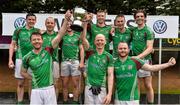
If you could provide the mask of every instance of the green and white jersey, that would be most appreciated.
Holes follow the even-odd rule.
[[[23,61],[23,66],[27,71],[28,67],[30,67],[32,71],[32,89],[45,87],[53,85],[53,81],[52,66],[52,52],[50,52],[54,49],[46,47],[48,48],[45,49],[47,50],[42,49],[39,54],[36,54],[32,51],[31,51],[26,55],[24,56]]]
[[[25,28],[20,28],[15,30],[12,37],[12,40],[16,41],[18,47],[17,48],[16,55],[16,59],[22,59],[27,53],[33,49],[33,47],[30,41],[30,37],[33,32],[37,32],[40,30],[36,28],[27,29],[24,27]]]
[[[137,83],[137,70],[139,70],[144,64],[144,62],[138,59],[134,59],[129,57],[125,60],[127,61],[122,62],[120,59],[116,59],[114,64],[115,80],[115,99],[123,101],[126,101],[139,100],[138,88]]]
[[[136,56],[143,52],[146,48],[147,46],[146,44],[147,40],[154,40],[154,33],[149,27],[145,25],[146,26],[142,29],[138,29],[138,27],[136,27],[133,29],[133,33],[132,38],[133,36],[132,41],[132,50],[133,56]],[[151,59],[151,54],[150,54],[146,56],[145,59],[147,60]]]
[[[127,42],[129,45],[130,43],[131,38],[132,34],[131,36],[131,31],[127,28],[126,27],[125,32],[122,33],[118,30],[120,29],[115,29],[115,33],[113,37],[113,57],[116,57],[114,58],[118,57],[118,52],[117,54],[118,48],[118,44],[121,42]]]
[[[108,26],[100,27],[95,24],[91,24],[91,31],[92,37],[91,35],[92,39],[90,43],[91,44],[93,44],[93,48],[96,49],[94,43],[95,38],[97,34],[103,34],[105,36],[106,40],[105,50],[109,52],[109,48],[110,38],[109,40],[110,34],[111,26]]]
[[[63,40],[62,45],[62,60],[64,61],[68,59],[72,59],[77,60],[79,59],[79,46],[81,42],[80,41],[80,35],[77,33],[75,31],[73,35],[69,35],[66,33],[63,37],[62,42]]]
[[[108,70],[108,67],[112,67],[114,66],[113,62],[113,58],[112,55],[105,51],[100,55],[96,52],[89,57],[87,63],[87,70],[86,85],[91,86],[99,86],[106,87],[106,78]]]
[[[43,48],[48,47],[52,46],[51,45],[51,41],[57,36],[57,33],[55,32],[52,34],[51,35],[46,32],[42,34],[43,36]],[[59,55],[58,51],[58,47],[54,49],[52,57],[53,59],[53,61],[55,61],[59,62],[59,57],[58,53]]]

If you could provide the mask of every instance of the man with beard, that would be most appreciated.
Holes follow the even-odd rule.
[[[57,36],[57,32],[54,31],[55,23],[55,21],[53,17],[48,17],[45,21],[46,31],[42,34],[43,38],[43,48],[50,47],[51,45],[51,41]],[[58,52],[58,48],[59,47],[55,48],[53,52],[53,57],[52,55],[53,59],[53,69],[54,85],[55,89],[57,98],[58,99],[59,90],[58,87],[59,71],[60,73],[59,66],[59,57]]]
[[[70,27],[72,23],[71,21],[69,22],[68,23],[66,33],[63,37],[62,42],[62,54],[61,71],[62,86],[63,90],[63,102],[64,104],[68,104],[68,89],[70,76],[72,80],[73,92],[73,103],[71,104],[78,104],[79,102],[78,103],[80,88],[80,77],[81,73],[78,69],[83,67],[84,65],[84,50],[80,40],[80,34],[82,34],[78,32],[74,32]],[[80,58],[80,62],[79,60]]]
[[[15,69],[15,77],[17,80],[17,104],[21,104],[23,103],[24,91],[24,83],[25,83],[24,79],[21,75],[20,73],[22,64],[22,59],[27,53],[33,49],[33,48],[30,42],[30,37],[31,33],[40,31],[38,30],[40,29],[34,28],[34,26],[36,22],[36,16],[32,13],[28,13],[26,16],[26,26],[22,28],[19,28],[15,30],[13,35],[9,50],[9,61],[8,65],[10,69],[13,69],[14,67],[14,63],[12,59],[14,52],[16,52]],[[30,96],[31,87],[30,85],[29,88],[29,94]],[[29,81],[30,83],[28,84],[31,84],[31,82]]]
[[[120,42],[118,46],[118,50],[119,58],[115,60],[114,66],[115,78],[115,104],[128,105],[139,105],[139,99],[138,86],[137,72],[140,68],[141,69],[148,71],[157,71],[162,70],[168,67],[175,65],[176,63],[175,59],[173,57],[166,63],[158,65],[150,65],[141,60],[137,58],[132,58],[128,56],[129,52],[129,48],[127,43],[125,42]]]
[[[40,33],[36,32],[32,33],[32,34],[30,37],[31,43],[33,46],[33,50],[28,53],[28,54],[24,56],[23,60],[23,64],[21,72],[22,76],[23,76],[28,79],[32,80],[32,90],[30,103],[31,105],[38,104],[57,104],[55,91],[53,83],[52,64],[53,60],[52,57],[53,51],[59,44],[62,38],[65,34],[68,20],[70,20],[71,15],[70,11],[67,11],[65,15],[65,19],[61,28],[58,33],[58,34],[51,42],[51,46],[44,47],[46,48],[44,49],[42,48],[43,40],[42,36]],[[31,68],[32,72],[32,75],[28,74],[27,71],[28,68]]]
[[[154,34],[152,30],[146,25],[146,19],[147,15],[146,15],[145,11],[141,10],[137,10],[134,14],[134,18],[138,26],[133,29],[132,32],[133,32],[132,37],[132,55],[134,58],[138,58],[144,60],[146,63],[151,64],[152,62],[151,54],[153,50]],[[149,71],[143,71],[143,69],[138,71],[139,83],[139,89],[140,91],[140,86],[141,78],[143,82],[147,92],[147,100],[150,104],[154,102],[154,93],[152,85],[152,73]]]

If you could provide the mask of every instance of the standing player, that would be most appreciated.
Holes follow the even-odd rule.
[[[66,29],[66,34],[64,36],[62,40],[62,55],[61,72],[62,81],[63,91],[63,103],[66,104],[68,103],[68,88],[70,76],[71,76],[72,80],[73,92],[74,97],[73,98],[73,103],[76,104],[78,103],[79,94],[80,90],[80,77],[81,73],[78,69],[78,68],[82,68],[84,65],[84,50],[82,45],[80,41],[80,33],[74,32],[70,27],[72,23],[73,22],[68,22],[67,31]],[[79,60],[80,58],[80,62]]]
[[[134,12],[134,18],[138,26],[133,29],[132,42],[132,56],[135,56],[133,57],[138,58],[144,60],[146,63],[151,64],[152,60],[151,55],[151,53],[153,50],[154,34],[152,30],[145,24],[146,22],[146,15],[145,11],[141,10],[137,10],[135,14]],[[139,89],[140,87],[140,79],[142,79],[144,83],[145,87],[147,91],[147,99],[148,103],[153,103],[154,101],[154,92],[152,86],[152,76],[150,71],[146,71],[140,70],[138,71],[139,83]]]
[[[86,70],[87,68],[86,74],[87,72],[85,87],[85,104],[109,104],[111,101],[113,85],[114,75],[113,58],[111,54],[110,54],[104,49],[105,47],[106,40],[104,35],[100,34],[97,34],[95,38],[94,43],[96,47],[96,51],[95,49],[94,52],[88,59],[87,64]],[[82,36],[83,45],[85,49],[88,49],[89,47],[89,43],[86,38],[86,36]],[[106,83],[108,83],[108,84],[106,87]],[[87,35],[85,34],[84,34],[82,35]]]
[[[118,50],[119,58],[115,60],[114,66],[115,70],[115,104],[128,105],[139,105],[139,99],[138,86],[137,71],[142,68],[143,69],[147,71],[158,71],[174,65],[176,64],[176,62],[174,58],[172,58],[166,63],[158,65],[150,65],[141,60],[136,58],[132,58],[128,56],[129,52],[129,48],[127,43],[125,42],[120,42],[118,46]]]
[[[95,50],[96,48],[94,44],[94,42],[96,35],[101,34],[105,36],[106,42],[105,46],[105,50],[109,52],[110,35],[111,31],[111,26],[109,26],[105,24],[106,14],[107,14],[106,10],[99,10],[98,12],[97,10],[96,20],[97,18],[97,23],[95,24],[91,24],[90,28],[91,36],[90,34],[91,39],[90,43],[89,41],[90,45],[93,45],[94,47]]]
[[[43,48],[50,47],[51,45],[51,41],[57,36],[57,32],[54,31],[55,23],[55,21],[53,17],[48,17],[45,21],[46,31],[42,34],[43,38]],[[54,84],[57,98],[58,99],[59,90],[58,87],[59,71],[59,57],[58,52],[58,48],[59,47],[55,48],[53,52],[53,57],[52,55],[53,59],[53,68]]]
[[[15,77],[17,80],[17,103],[19,103],[19,104],[23,102],[24,90],[24,79],[21,75],[20,72],[22,63],[22,59],[27,53],[33,49],[33,48],[30,42],[30,36],[32,32],[36,32],[40,30],[36,28],[34,28],[34,26],[36,22],[36,16],[32,13],[28,13],[26,16],[26,26],[22,28],[16,29],[13,34],[12,39],[9,50],[9,61],[8,65],[10,69],[13,69],[14,67],[14,63],[12,59],[14,52],[16,52],[15,70]],[[31,88],[30,87],[29,90],[29,94],[31,90]]]
[[[125,26],[125,21],[126,23],[125,16],[122,14],[118,15],[117,15],[115,19],[115,23],[114,23],[117,28],[115,28],[115,30],[113,38],[113,57],[116,58],[118,57],[117,49],[119,42],[125,41],[126,42],[129,44],[130,44],[131,38],[131,31],[127,28]]]
[[[61,28],[58,33],[58,34],[51,42],[51,46],[44,47],[46,48],[44,49],[42,48],[43,40],[42,36],[41,34],[36,32],[31,35],[30,39],[33,46],[34,47],[32,51],[31,51],[26,55],[24,56],[23,61],[23,66],[21,72],[22,75],[26,78],[32,80],[32,90],[30,103],[31,105],[38,104],[36,105],[43,104],[57,104],[55,91],[53,83],[53,77],[52,66],[53,58],[52,60],[53,49],[57,48],[58,45],[64,35],[65,35],[67,22],[69,19],[71,15],[70,11],[67,11],[65,15],[65,19]],[[32,71],[32,77],[31,75],[27,73],[27,69],[30,67]]]

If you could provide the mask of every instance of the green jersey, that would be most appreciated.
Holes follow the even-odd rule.
[[[113,37],[113,57],[118,57],[117,48],[118,50],[118,44],[121,42],[127,42],[129,45],[130,43],[131,38],[132,34],[131,36],[131,31],[127,28],[126,27],[125,32],[122,33],[118,30],[120,29],[115,29],[115,33]]]
[[[139,96],[137,82],[138,78],[137,80],[137,70],[139,70],[144,64],[144,62],[138,59],[134,59],[129,57],[125,60],[127,61],[121,62],[121,60],[120,59],[116,59],[114,64],[115,80],[116,87],[115,88],[115,97],[117,100],[126,101],[139,100]]]
[[[145,50],[147,46],[146,43],[147,45],[147,40],[154,40],[154,34],[152,30],[147,26],[145,24],[145,27],[141,29],[138,29],[138,27],[136,27],[133,29],[132,42],[132,52],[133,54],[131,55],[135,56],[139,55],[141,53]],[[147,60],[151,59],[151,54],[150,54],[146,56],[145,59]]]
[[[91,45],[92,43],[94,50],[95,48],[94,42],[96,35],[101,34],[103,34],[105,36],[106,40],[105,50],[109,52],[109,48],[110,38],[109,40],[110,34],[111,26],[108,26],[100,27],[95,24],[91,24],[91,31],[92,37],[91,35],[92,39],[90,42]]]
[[[62,60],[64,61],[70,59],[78,60],[79,58],[79,46],[81,42],[80,41],[80,35],[77,33],[75,31],[73,35],[64,34],[66,35],[64,35],[62,41],[63,39],[62,46]]]
[[[51,35],[46,32],[44,33],[43,34],[43,48],[48,47],[52,46],[51,45],[51,42],[57,35],[56,31],[55,33],[54,31],[52,35],[51,33]],[[52,57],[53,59],[53,61],[55,61],[59,62],[58,47],[54,49]]]
[[[96,52],[89,57],[87,63],[87,70],[86,85],[93,86],[99,86],[106,87],[106,79],[108,67],[113,67],[113,59],[112,55],[105,51],[100,55]]]
[[[30,37],[32,33],[37,31],[38,33],[39,29],[35,28],[27,29],[24,27],[25,28],[16,29],[13,34],[12,39],[12,40],[16,41],[17,45],[16,58],[18,59],[22,59],[27,53],[33,49],[33,47],[30,41]]]
[[[26,55],[24,56],[23,61],[23,67],[26,69],[28,69],[29,66],[32,71],[32,88],[34,88],[32,89],[45,87],[53,85],[53,81],[52,66],[52,52],[50,52],[54,49],[47,47],[46,50],[42,49],[39,54],[36,54],[32,51],[31,51]]]

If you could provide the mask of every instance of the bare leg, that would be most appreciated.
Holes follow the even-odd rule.
[[[29,101],[31,97],[32,84],[32,80],[28,80],[28,89]]]
[[[58,85],[58,81],[59,79],[58,78],[54,78],[54,84],[56,95],[57,100],[58,99],[59,91]]]
[[[147,99],[148,103],[154,103],[154,91],[152,85],[152,76],[147,76],[149,77],[145,77],[144,80],[144,85],[146,89],[147,93],[146,92],[147,96]]]
[[[77,101],[78,101],[79,95],[80,89],[79,91],[80,87],[79,88],[80,84],[79,86],[80,80],[80,76],[72,76],[73,88],[74,99],[72,100]]]
[[[17,98],[18,102],[22,102],[23,101],[24,93],[24,83],[25,83],[24,79],[18,79],[17,82],[17,96],[18,100]]]
[[[139,91],[141,91],[140,87],[141,89],[141,78],[138,78],[138,92],[140,97],[141,92]]]
[[[62,76],[61,80],[62,79],[63,95],[63,101],[68,101],[68,86],[69,80],[69,76]]]

